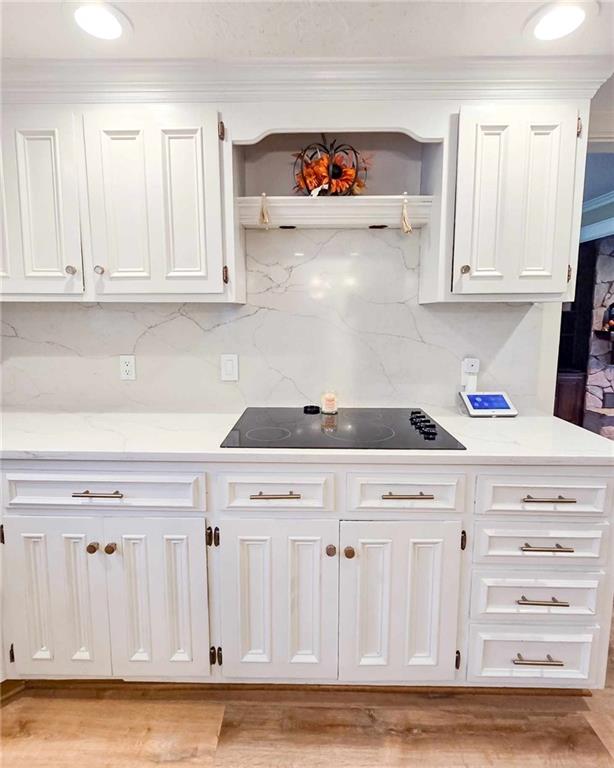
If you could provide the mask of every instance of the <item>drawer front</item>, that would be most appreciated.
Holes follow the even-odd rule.
[[[554,631],[550,628],[542,627],[525,630],[512,630],[489,626],[475,625],[471,627],[468,679],[479,681],[487,678],[496,681],[506,680],[522,686],[523,681],[545,682],[577,680],[580,685],[592,679],[592,649],[597,646],[598,627],[583,628],[576,631]]]
[[[354,511],[379,511],[425,509],[448,511],[462,511],[464,494],[464,476],[419,475],[397,474],[368,475],[349,473],[348,478],[348,508]]]
[[[92,508],[176,508],[199,511],[206,509],[206,485],[204,475],[193,473],[160,474],[156,473],[139,474],[90,472],[76,473],[35,472],[31,473],[7,473],[7,508],[67,507]]]
[[[223,508],[230,510],[264,509],[269,510],[301,510],[330,511],[333,506],[333,496],[334,478],[332,474],[316,475],[295,473],[273,474],[244,474],[221,475],[219,481]]]
[[[587,479],[581,478],[570,480],[563,477],[492,477],[482,476],[478,478],[476,512],[481,513],[516,513],[541,515],[554,512],[557,516],[566,515],[604,515],[606,508],[607,484],[604,479]]]
[[[474,561],[480,563],[537,564],[556,565],[561,563],[574,564],[597,564],[605,558],[607,548],[604,543],[608,530],[608,524],[593,524],[589,526],[578,524],[551,524],[538,522],[478,521],[476,527]]]
[[[582,573],[575,577],[548,572],[529,572],[521,571],[504,575],[497,571],[488,571],[478,570],[473,573],[472,583],[471,616],[476,619],[487,620],[499,618],[508,619],[515,617],[537,618],[541,620],[562,619],[573,617],[594,617],[597,611],[599,589],[604,576],[602,571],[591,574]]]

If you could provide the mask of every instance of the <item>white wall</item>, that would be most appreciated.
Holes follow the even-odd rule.
[[[468,354],[482,359],[481,386],[506,388],[521,410],[552,406],[561,305],[497,304],[417,306],[419,233],[406,236],[397,231],[297,231],[256,231],[248,233],[248,303],[243,306],[136,304],[79,305],[42,303],[3,305],[3,405],[17,410],[237,411],[248,405],[289,405],[317,401],[323,389],[336,389],[342,405],[452,405],[458,385],[461,358]],[[219,382],[219,354],[240,354],[240,382]],[[137,381],[119,382],[118,354],[136,353]]]

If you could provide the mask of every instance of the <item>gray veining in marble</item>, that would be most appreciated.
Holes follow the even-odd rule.
[[[469,353],[482,359],[481,386],[506,388],[521,409],[536,406],[539,348],[543,309],[540,305],[485,304],[421,306],[417,304],[419,239],[396,231],[304,231],[254,231],[248,233],[248,301],[246,305],[171,304],[6,304],[2,311],[3,403],[11,409],[75,411],[240,411],[247,405],[290,405],[319,400],[322,390],[336,389],[342,404],[396,406],[418,403],[423,406],[453,404],[458,383],[461,358]],[[219,354],[238,353],[241,378],[237,384],[219,381]],[[136,354],[137,381],[119,381],[118,354]]]

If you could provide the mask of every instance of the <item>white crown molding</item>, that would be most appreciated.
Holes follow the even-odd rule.
[[[563,57],[491,58],[420,61],[364,61],[338,62],[325,60],[301,61],[296,60],[215,62],[210,61],[76,60],[4,60],[2,75],[3,101],[15,102],[187,101],[234,102],[285,99],[297,101],[412,99],[456,99],[591,98],[614,70],[613,58],[601,56]]]

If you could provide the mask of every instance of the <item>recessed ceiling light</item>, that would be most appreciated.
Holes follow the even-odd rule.
[[[89,34],[99,39],[110,40],[118,39],[126,31],[131,30],[131,24],[127,16],[114,7],[106,3],[87,3],[75,8],[73,15],[75,21],[80,28]]]
[[[598,3],[594,0],[581,0],[575,3],[568,0],[563,0],[559,2],[555,2],[547,5],[538,10],[528,21],[525,30],[540,41],[549,41],[559,39],[570,34],[580,27],[587,17],[594,15],[599,11]]]

